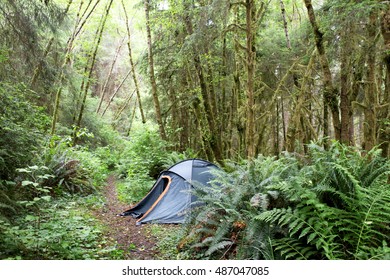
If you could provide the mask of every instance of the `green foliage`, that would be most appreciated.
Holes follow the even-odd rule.
[[[155,179],[164,168],[164,163],[166,159],[168,143],[161,140],[156,129],[147,127],[135,131],[132,135],[121,155],[119,162],[118,171],[125,179],[123,183],[119,184],[118,190],[120,199],[129,203],[135,202],[144,196],[151,187]]]
[[[192,158],[197,158],[197,154],[190,150],[180,153],[174,151],[164,156],[166,157],[163,160],[163,165],[164,169],[167,169],[173,165],[181,161]]]
[[[28,89],[22,84],[16,85],[12,85],[4,83],[0,83],[0,179],[7,180],[12,179],[15,174],[15,169],[30,164],[32,160],[39,154],[45,139],[45,132],[49,124],[49,117],[44,113],[42,108],[33,104],[30,100],[36,97],[36,93]]]
[[[301,161],[286,154],[279,159],[268,157],[260,157],[250,162],[228,167],[232,172],[218,174],[213,188],[206,190],[199,188],[196,194],[205,205],[198,208],[194,213],[181,242],[181,250],[193,258],[282,259],[385,259],[389,258],[390,208],[390,191],[388,181],[390,170],[390,162],[380,157],[380,151],[374,150],[365,155],[355,149],[344,146],[334,142],[328,151],[314,144],[309,145],[309,156]]]
[[[27,214],[19,217],[17,221],[18,226],[14,226],[6,222],[0,221],[0,258],[21,259],[110,259],[120,257],[113,243],[105,240],[103,235],[104,229],[98,227],[94,219],[86,215],[85,210],[82,206],[83,201],[72,202],[68,198],[55,201],[40,203],[40,211],[38,212],[33,209]]]
[[[1,221],[9,222],[9,220],[13,215],[17,214],[18,210],[20,210],[20,207],[12,195],[15,193],[9,189],[11,189],[16,185],[12,182],[8,181],[0,181],[0,221]]]
[[[107,166],[102,160],[96,153],[85,148],[75,148],[68,150],[67,157],[74,159],[79,160],[81,170],[85,173],[85,177],[90,180],[90,186],[93,188],[101,187],[103,185],[108,174]]]
[[[257,216],[258,220],[272,224],[277,224],[285,228],[288,232],[285,237],[275,241],[275,248],[284,258],[321,259],[354,259],[385,258],[389,237],[390,194],[388,186],[389,162],[379,157],[378,151],[372,151],[364,157],[356,150],[334,143],[328,152],[313,144],[310,145],[311,157],[312,162],[303,168],[282,187],[287,200],[293,202],[294,206],[270,210]]]
[[[21,190],[13,180],[19,174],[16,170],[25,166],[32,164],[33,160],[40,154],[45,141],[45,131],[49,123],[49,117],[44,113],[42,108],[35,105],[30,100],[36,99],[36,93],[28,89],[22,84],[11,85],[6,83],[0,83],[0,219],[6,220],[19,211],[19,207],[16,202],[17,196]]]
[[[273,252],[269,245],[269,239],[278,229],[273,229],[264,223],[253,218],[258,214],[279,203],[279,193],[275,191],[268,191],[267,187],[274,185],[286,178],[295,170],[294,166],[295,160],[287,158],[277,160],[271,157],[260,157],[252,162],[245,162],[241,165],[227,164],[227,169],[234,170],[231,174],[222,171],[216,173],[216,178],[211,189],[205,189],[201,186],[197,186],[195,193],[205,205],[199,207],[192,217],[191,225],[188,229],[188,236],[183,239],[183,246],[187,251],[194,250],[194,258],[241,258],[246,259],[273,258]]]
[[[180,225],[168,225],[152,224],[150,227],[150,234],[157,239],[156,247],[159,253],[157,257],[158,259],[167,260],[177,259],[180,260],[189,258],[189,256],[182,253],[178,251],[178,245],[186,229]]]

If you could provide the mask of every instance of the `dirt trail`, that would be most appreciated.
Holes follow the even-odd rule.
[[[156,239],[148,233],[148,225],[135,226],[135,220],[131,217],[121,217],[117,215],[127,209],[129,206],[122,203],[118,200],[115,180],[115,176],[110,176],[107,181],[107,184],[104,191],[104,194],[106,198],[106,205],[96,213],[97,218],[107,227],[109,237],[117,242],[119,249],[124,250],[126,259],[135,259],[146,260],[157,259],[158,251],[154,248],[156,243]]]

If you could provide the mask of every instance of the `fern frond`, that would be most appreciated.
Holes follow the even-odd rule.
[[[283,239],[276,240],[275,243],[275,250],[280,252],[280,253],[285,259],[306,260],[310,259],[310,257],[316,254],[316,250],[307,245],[303,244],[297,240],[289,238],[281,238]]]
[[[227,247],[228,246],[230,246],[234,243],[231,241],[225,240],[212,245],[213,246],[210,246],[208,250],[207,250],[205,254],[206,256],[210,256],[211,255],[217,251],[218,251]]]

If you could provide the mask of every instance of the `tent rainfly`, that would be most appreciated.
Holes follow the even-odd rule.
[[[133,207],[120,214],[122,216],[126,216],[130,215],[137,219],[136,225],[140,225],[144,223],[183,223],[190,208],[192,203],[198,199],[189,191],[194,187],[193,182],[198,182],[207,187],[214,176],[211,170],[219,168],[217,166],[207,161],[199,159],[188,159],[180,162],[172,166],[167,170],[162,172],[147,195]]]

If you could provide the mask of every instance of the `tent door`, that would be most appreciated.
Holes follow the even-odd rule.
[[[141,218],[137,220],[137,224],[139,223],[153,210],[165,195],[168,191],[172,180],[170,176],[165,175],[160,178],[164,181],[164,184],[163,191],[160,195],[150,208],[143,214]]]

